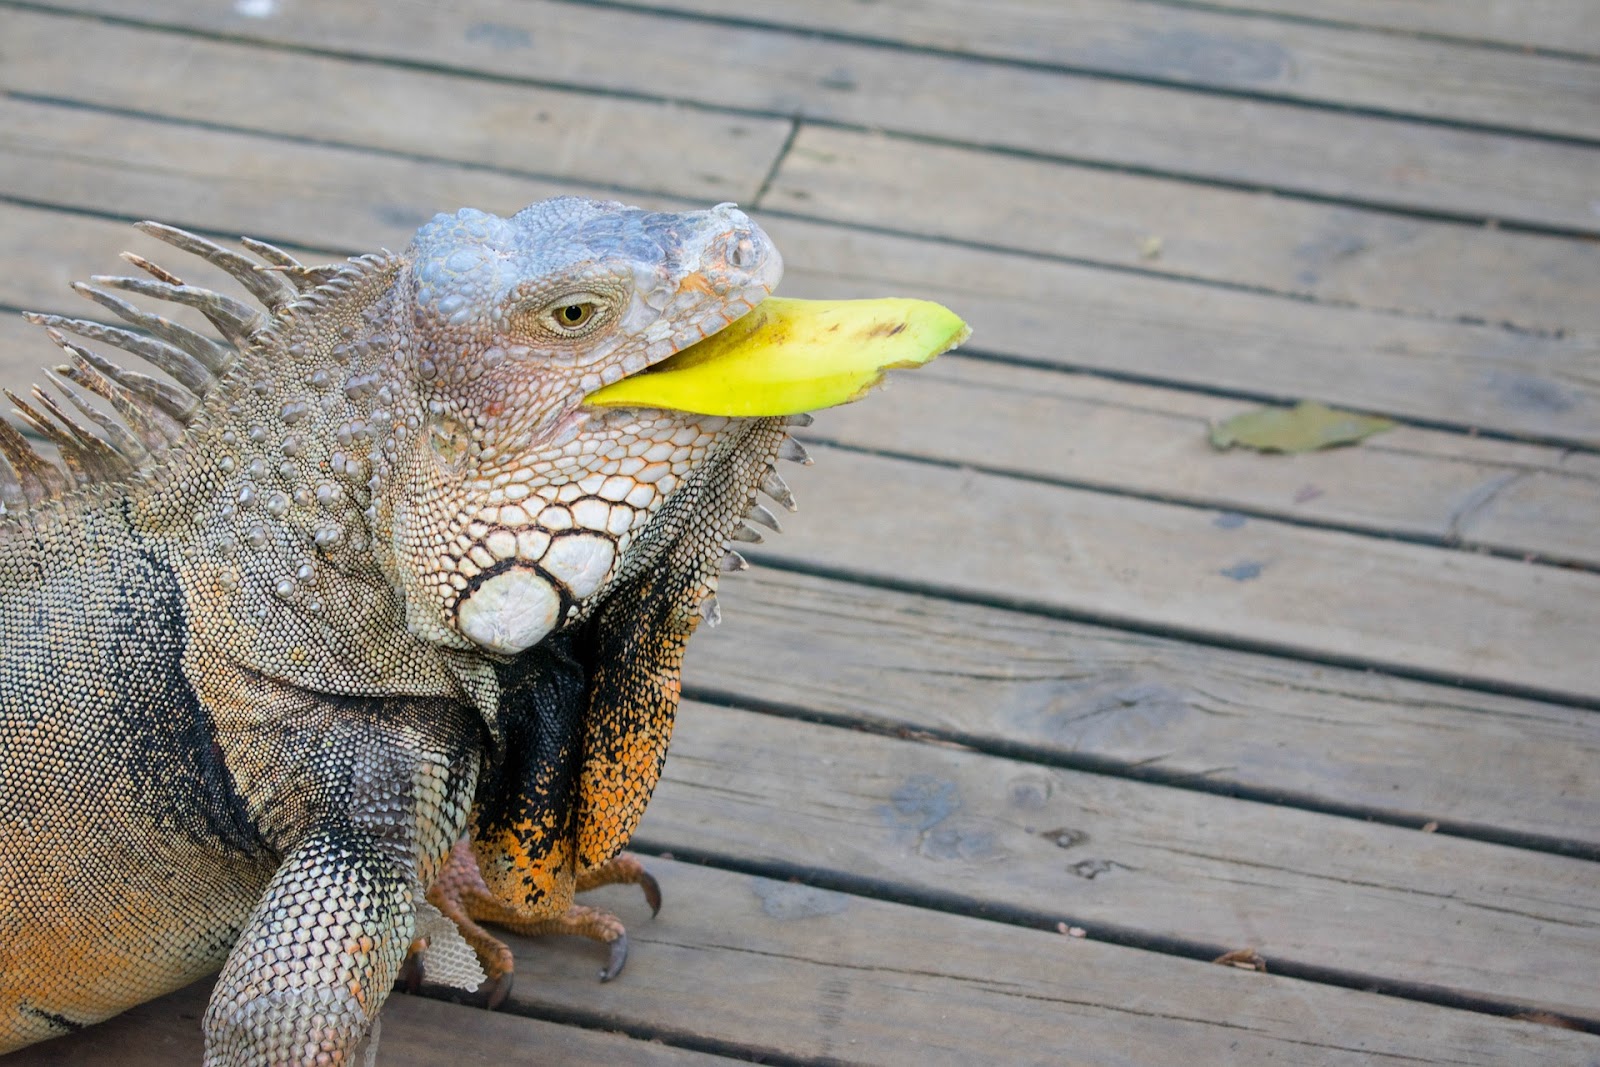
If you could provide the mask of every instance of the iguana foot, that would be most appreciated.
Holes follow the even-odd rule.
[[[514,959],[510,948],[479,924],[490,923],[526,937],[560,934],[583,936],[609,946],[609,958],[599,977],[602,982],[610,981],[622,971],[628,954],[628,940],[624,924],[609,911],[576,903],[558,918],[529,919],[493,895],[485,884],[468,841],[457,843],[445,868],[427,894],[427,899],[456,925],[477,956],[488,979],[487,1007],[494,1010],[509,996],[514,974]],[[574,888],[579,892],[615,884],[639,885],[653,914],[658,914],[662,899],[658,882],[635,857],[624,854],[579,875]],[[421,984],[423,973],[421,956],[413,952],[401,976],[409,988]]]

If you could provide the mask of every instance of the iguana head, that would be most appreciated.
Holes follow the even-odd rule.
[[[605,202],[560,197],[504,218],[470,210],[438,216],[417,233],[376,326],[394,341],[388,363],[376,371],[395,404],[374,413],[372,521],[392,577],[405,595],[408,628],[428,641],[504,654],[523,652],[567,620],[579,617],[622,569],[633,541],[658,507],[706,457],[733,420],[674,411],[586,407],[586,395],[668,357],[744,315],[769,294],[781,275],[781,259],[766,234],[731,204],[689,213],[657,213]]]
[[[770,463],[787,448],[784,417],[857,398],[889,367],[921,362],[965,338],[965,324],[935,304],[895,300],[818,303],[769,299],[782,265],[767,236],[730,204],[690,213],[653,213],[615,203],[560,197],[504,219],[473,210],[435,217],[404,250],[311,267],[263,241],[243,240],[253,259],[176,228],[145,222],[139,228],[226,271],[256,299],[253,304],[184,282],[165,267],[128,255],[151,278],[99,277],[78,289],[134,328],[34,314],[69,355],[55,386],[89,425],[44,391],[12,399],[24,424],[59,448],[61,467],[43,460],[16,429],[0,419],[0,538],[29,542],[43,527],[120,498],[127,519],[178,556],[199,648],[216,648],[247,668],[326,693],[436,693],[467,684],[483,708],[495,702],[482,659],[515,656],[567,622],[587,616],[619,582],[644,575],[664,552],[683,584],[674,601],[706,612],[723,547],[747,515],[770,519],[752,500],[757,489],[788,501]],[[220,341],[129,302],[112,289],[197,309],[224,339]],[[125,370],[65,334],[115,346],[156,366],[168,380]],[[127,424],[119,426],[83,396],[88,391],[106,399]],[[419,637],[442,655],[419,655]]]

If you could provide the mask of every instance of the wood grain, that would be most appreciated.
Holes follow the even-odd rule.
[[[407,159],[360,149],[323,145],[252,133],[225,131],[33,101],[9,100],[0,114],[0,182],[12,200],[134,219],[156,217],[185,227],[225,234],[249,233],[266,239],[351,255],[380,247],[403,248],[417,228],[438,212],[468,205],[509,214],[538,199],[565,193],[605,194],[592,186]],[[646,204],[663,203],[666,198],[645,196],[632,198]],[[70,238],[63,234],[57,247],[68,248]]]
[[[1030,763],[692,703],[683,709],[662,783],[638,833],[644,849],[739,859],[745,865],[862,887],[892,899],[931,900],[969,914],[1019,914],[1037,922],[1081,925],[1091,937],[1146,944],[1177,943],[1208,957],[1246,946],[1257,949],[1279,973],[1331,967],[1351,981],[1422,985],[1600,1022],[1600,997],[1591,978],[1600,945],[1600,890],[1590,862]]]
[[[399,995],[390,997],[382,1013],[377,1062],[381,1067],[435,1067],[446,1062],[456,1067],[503,1067],[507,1064],[618,1063],[665,1067],[713,1067],[734,1062],[723,1058],[603,1032],[444,1003],[426,998]],[[6,1067],[170,1067],[201,1062],[203,1051],[201,1021],[212,983],[209,978],[77,1034],[56,1039],[7,1055]]]
[[[1254,407],[1239,400],[963,357],[956,353],[915,374],[896,374],[869,404],[848,405],[819,414],[812,436],[845,445],[1071,484],[1374,534],[1600,566],[1600,480],[1577,469],[1572,452],[1402,426],[1350,447],[1292,455],[1264,454],[1241,448],[1221,452],[1209,445],[1207,427]]]
[[[752,199],[779,153],[791,126],[783,120],[740,117],[652,101],[624,99],[248,45],[111,24],[29,10],[8,11],[0,44],[0,86],[47,98],[327,143],[459,163],[540,180],[616,186],[710,202]],[[61,63],[57,44],[70,35],[74,62]],[[291,183],[297,172],[289,161],[282,174]],[[215,151],[224,155],[231,145],[220,140]]]
[[[1444,830],[1497,838],[1529,836],[1554,847],[1600,856],[1600,783],[1591,772],[1600,756],[1600,731],[1590,711],[1235,651],[759,567],[723,579],[719,594],[725,625],[695,638],[684,673],[687,693],[719,702],[750,703],[894,733],[926,734],[1032,760],[1142,777],[1226,794],[1235,790],[1304,807],[1371,813],[1416,829],[1435,821]]]
[[[1600,609],[1600,575],[1260,520],[1233,523],[1208,510],[1118,497],[954,468],[827,449],[801,483],[813,505],[787,521],[786,535],[768,540],[760,555],[851,577],[979,598],[986,601],[1332,662],[1347,662],[1594,705],[1600,701],[1600,669],[1589,652]]]
[[[881,0],[867,5],[851,0],[814,0],[804,5],[777,0],[645,0],[642,7],[736,18],[776,26],[844,34],[986,58],[1285,99],[1575,137],[1600,137],[1600,65],[1579,59],[1480,48],[1447,41],[1175,5],[1131,4],[1121,0],[1017,0],[988,7],[979,19],[965,0]]]
[[[639,904],[626,893],[594,894],[631,920],[632,955],[624,977],[608,985],[572,979],[575,972],[587,975],[596,959],[591,945],[512,939],[518,971],[513,1010],[570,1012],[600,1025],[689,1028],[757,1058],[772,1049],[790,1062],[907,1065],[991,1063],[1054,1065],[1168,1065],[1237,1062],[1312,1065],[1578,1063],[1600,1051],[1600,1038],[1144,952],[1081,939],[919,909],[787,882],[651,859],[650,866],[663,882],[666,904],[657,920],[643,921]],[[832,842],[808,862],[827,863]]]
[[[882,135],[803,125],[760,205],[768,209],[974,243],[1340,303],[1551,331],[1600,332],[1600,302],[1595,299],[1595,280],[1600,277],[1600,244],[1426,219],[986,152]],[[1004,196],[973,196],[973,189],[1004,190]]]
[[[1584,54],[1600,59],[1600,18],[1588,0],[1459,0],[1443,3],[1430,0],[1205,0],[1204,6],[1339,21],[1358,26],[1450,36],[1473,41]],[[1190,0],[1168,0],[1178,6],[1185,6]]]
[[[338,5],[286,0],[261,19],[229,6],[195,6],[183,0],[145,0],[137,21],[285,47],[425,65],[544,85],[582,86],[598,93],[663,97],[700,107],[878,128],[940,139],[1391,207],[1600,233],[1600,217],[1593,212],[1594,149],[1400,119],[1390,120],[1265,100],[1251,100],[820,39],[809,35],[699,22],[606,6],[577,6],[546,0],[471,0],[445,8],[418,0],[366,0]],[[130,17],[121,0],[72,0],[50,6]]]

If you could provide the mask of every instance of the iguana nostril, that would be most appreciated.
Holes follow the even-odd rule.
[[[759,258],[759,253],[755,243],[748,234],[736,233],[729,239],[726,260],[730,266],[741,269],[750,269],[757,265]]]

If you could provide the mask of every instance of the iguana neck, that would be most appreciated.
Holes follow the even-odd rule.
[[[403,605],[376,549],[385,539],[372,506],[373,450],[394,437],[389,427],[420,424],[414,396],[404,394],[396,361],[405,344],[396,286],[404,264],[397,256],[358,259],[323,285],[281,310],[254,336],[163,466],[127,497],[134,530],[167,552],[183,584],[197,642],[247,669],[315,691],[360,695],[460,693],[445,656],[406,633]]]

